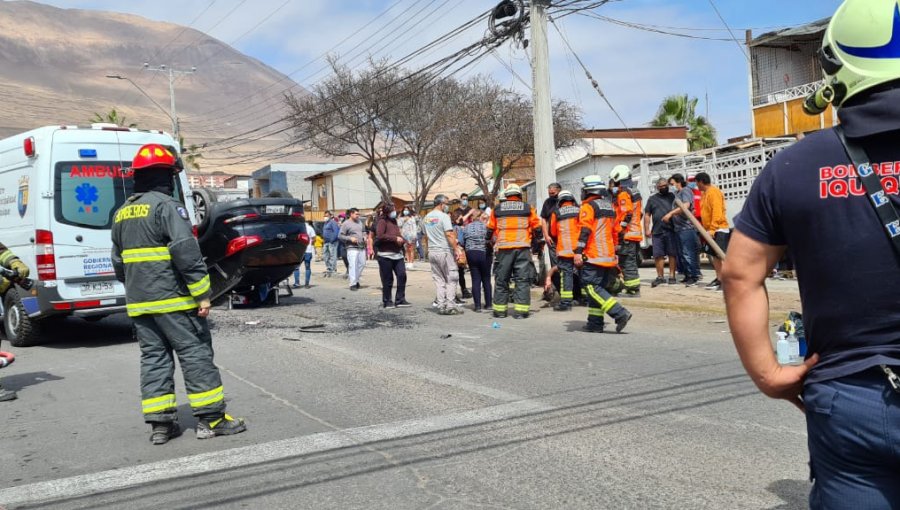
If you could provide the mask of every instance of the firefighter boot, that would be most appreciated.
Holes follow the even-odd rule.
[[[246,431],[246,426],[242,418],[236,419],[227,414],[214,418],[210,417],[202,418],[199,422],[196,429],[196,437],[199,439],[207,439],[219,436],[237,434]]]
[[[180,436],[182,432],[176,420],[171,422],[157,422],[151,423],[152,428],[151,431],[150,442],[154,445],[161,445],[165,444],[170,440]]]

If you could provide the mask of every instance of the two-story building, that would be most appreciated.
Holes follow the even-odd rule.
[[[803,101],[824,83],[824,77],[817,53],[821,47],[829,19],[824,19],[809,24],[767,33],[754,38],[751,31],[747,31],[747,41],[751,58],[750,70],[752,117],[752,138],[777,138],[796,135],[831,127],[837,123],[835,111],[830,107],[821,115],[811,116],[803,112]]]

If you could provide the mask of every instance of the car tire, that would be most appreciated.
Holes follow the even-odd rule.
[[[5,312],[3,316],[3,326],[6,337],[13,346],[18,347],[26,347],[36,345],[40,343],[40,332],[41,328],[39,323],[29,318],[26,313],[17,289],[10,289],[6,294],[4,298],[4,306]]]
[[[198,230],[202,233],[208,225],[210,220],[210,211],[212,207],[217,201],[215,194],[204,188],[200,188],[192,192],[192,199],[194,203],[194,208],[198,223]]]

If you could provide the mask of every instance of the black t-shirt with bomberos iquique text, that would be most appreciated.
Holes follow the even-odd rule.
[[[788,246],[793,257],[799,281],[805,330],[810,354],[819,353],[820,361],[810,372],[807,383],[819,382],[854,374],[881,364],[900,365],[900,262],[836,133],[831,129],[811,135],[775,156],[758,177],[736,223],[736,229],[756,241],[775,246]],[[865,105],[841,108],[840,114],[846,133],[866,149],[887,193],[896,208],[900,206],[900,90],[874,94]]]

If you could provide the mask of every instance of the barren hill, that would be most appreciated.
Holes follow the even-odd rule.
[[[169,108],[168,76],[144,70],[142,63],[163,64],[179,69],[198,68],[195,74],[178,78],[176,85],[177,108],[186,145],[200,144],[238,135],[277,121],[281,110],[281,90],[294,83],[277,71],[196,30],[126,14],[58,8],[28,1],[2,1],[0,5],[0,138],[46,124],[88,124],[94,113],[105,113],[114,107],[130,122],[144,128],[161,129],[171,132],[171,119],[127,81],[107,78],[106,75],[120,75],[131,79],[165,109]],[[273,127],[240,137],[240,141],[267,136],[223,151],[224,146],[203,151],[203,171],[222,170],[232,173],[247,173],[277,159],[238,163],[249,155],[279,147],[287,143],[287,133],[271,134]],[[303,162],[312,159],[312,155],[298,154],[280,161]]]

